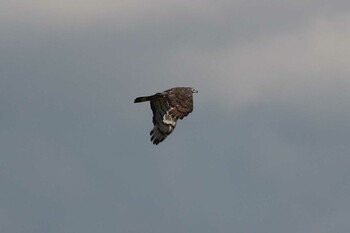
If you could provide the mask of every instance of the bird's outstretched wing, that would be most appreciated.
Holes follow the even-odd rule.
[[[172,114],[171,113],[174,108],[170,106],[166,98],[165,97],[162,97],[151,100],[151,107],[153,114],[152,120],[154,126],[150,133],[151,137],[151,141],[156,145],[163,141],[166,137],[172,133],[175,128],[177,120],[177,118]]]

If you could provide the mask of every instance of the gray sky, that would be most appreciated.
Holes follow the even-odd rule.
[[[228,233],[309,233],[348,232],[350,228],[350,64],[350,4],[348,0],[320,1],[257,1],[183,1],[109,1],[105,0],[47,1],[20,0],[0,2],[0,35],[0,231],[8,233],[114,232],[143,233],[213,232]],[[133,104],[133,98],[164,90],[174,86],[191,86],[197,89],[194,112],[178,124],[173,134],[156,147],[150,143],[151,111],[148,104]]]

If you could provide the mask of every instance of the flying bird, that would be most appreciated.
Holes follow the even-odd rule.
[[[153,113],[153,118],[152,118],[154,127],[150,132],[151,140],[153,144],[157,145],[161,142],[166,139],[166,137],[172,133],[175,128],[178,119],[182,119],[181,120],[193,111],[193,93],[198,93],[198,91],[193,88],[189,87],[175,87],[164,91],[150,96],[137,97],[134,101],[134,103],[138,103],[143,102],[150,101],[151,108]]]

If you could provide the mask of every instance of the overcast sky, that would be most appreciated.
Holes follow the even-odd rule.
[[[144,1],[72,0],[50,1],[19,0],[0,2],[0,233],[94,233],[98,232],[157,233],[233,233],[348,233],[350,228],[350,5],[348,0],[321,1],[317,0],[260,0],[214,1],[156,0]],[[200,91],[194,97],[194,112],[179,123],[173,134],[156,147],[150,141],[149,135],[152,125],[150,104],[133,104],[134,97],[158,92],[176,86],[191,86]]]

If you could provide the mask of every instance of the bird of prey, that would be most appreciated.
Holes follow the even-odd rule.
[[[134,101],[134,103],[138,103],[143,102],[150,101],[151,108],[153,113],[153,118],[152,118],[154,127],[150,132],[151,140],[153,144],[157,145],[161,142],[166,139],[166,137],[172,133],[175,128],[178,119],[182,119],[186,116],[193,111],[193,93],[198,93],[198,91],[193,88],[189,87],[175,87],[164,91],[150,96],[137,97]]]

